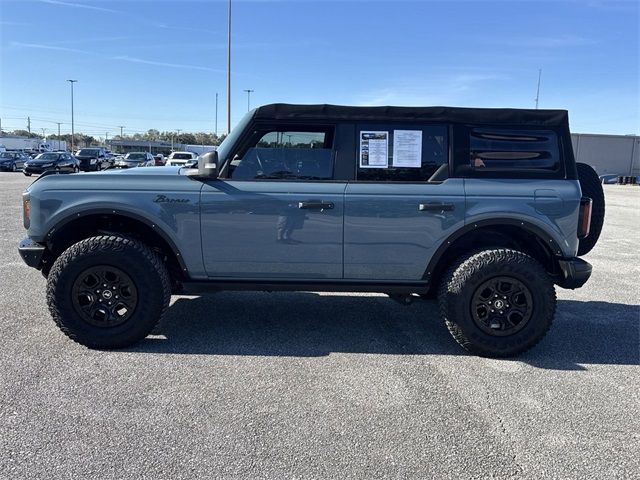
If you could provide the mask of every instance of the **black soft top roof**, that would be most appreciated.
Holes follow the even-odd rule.
[[[542,110],[498,108],[467,108],[435,106],[431,107],[410,107],[388,106],[371,107],[367,106],[347,106],[324,104],[311,104],[307,105],[278,103],[265,105],[255,109],[254,119],[283,120],[300,120],[319,121],[323,120],[370,121],[413,121],[470,124],[491,124],[532,125],[552,127],[568,127],[568,114],[566,110]]]

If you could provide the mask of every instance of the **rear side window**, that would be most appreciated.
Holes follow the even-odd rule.
[[[559,170],[560,163],[557,133],[550,130],[532,130],[506,129],[491,127],[474,127],[469,130],[469,165],[473,171],[515,171],[534,170],[552,172]]]
[[[302,129],[290,130],[283,129],[259,133],[244,152],[232,160],[230,168],[230,178],[237,180],[271,179],[308,180],[330,180],[333,176],[333,164],[334,156],[332,147],[333,139],[333,130],[325,129],[306,130]]]
[[[359,125],[357,131],[358,137],[356,147],[358,151],[357,180],[373,182],[413,182],[442,181],[448,177],[448,128],[443,125],[421,126],[413,125],[379,124],[377,125]]]

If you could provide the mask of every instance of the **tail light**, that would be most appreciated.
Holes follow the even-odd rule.
[[[588,197],[582,197],[580,203],[579,215],[578,232],[578,238],[584,238],[588,236],[590,231],[591,218],[592,214],[592,199]]]

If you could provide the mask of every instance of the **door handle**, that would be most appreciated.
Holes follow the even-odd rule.
[[[434,202],[424,203],[419,204],[419,211],[453,211],[455,207],[454,204],[450,203]]]
[[[313,201],[302,201],[298,203],[298,209],[317,209],[315,210],[333,209],[335,205],[331,202]]]

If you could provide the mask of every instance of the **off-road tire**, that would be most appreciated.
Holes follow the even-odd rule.
[[[55,322],[63,333],[73,340],[90,348],[107,349],[127,347],[145,338],[162,318],[169,304],[171,293],[170,278],[160,257],[148,247],[139,241],[121,236],[96,236],[81,241],[68,248],[55,260],[47,279],[47,301],[50,312]],[[99,265],[106,265],[117,268],[130,277],[137,290],[138,299],[137,304],[131,315],[124,323],[110,327],[91,325],[77,312],[72,299],[72,286],[78,277],[89,268]]]
[[[605,214],[605,199],[602,185],[596,171],[589,165],[582,163],[576,163],[578,178],[582,191],[582,195],[593,199],[590,232],[588,236],[579,240],[578,256],[583,256],[593,249],[597,242],[601,233],[603,226]]]
[[[472,254],[462,258],[451,267],[443,277],[438,295],[440,313],[451,335],[466,350],[474,354],[489,357],[503,357],[516,355],[530,349],[542,339],[552,324],[556,307],[556,295],[553,282],[541,264],[531,257],[521,252],[508,249],[494,249]],[[503,276],[511,277],[520,282],[528,288],[532,299],[532,312],[530,318],[519,331],[507,336],[494,336],[482,330],[472,318],[472,301],[475,291],[486,281]]]

